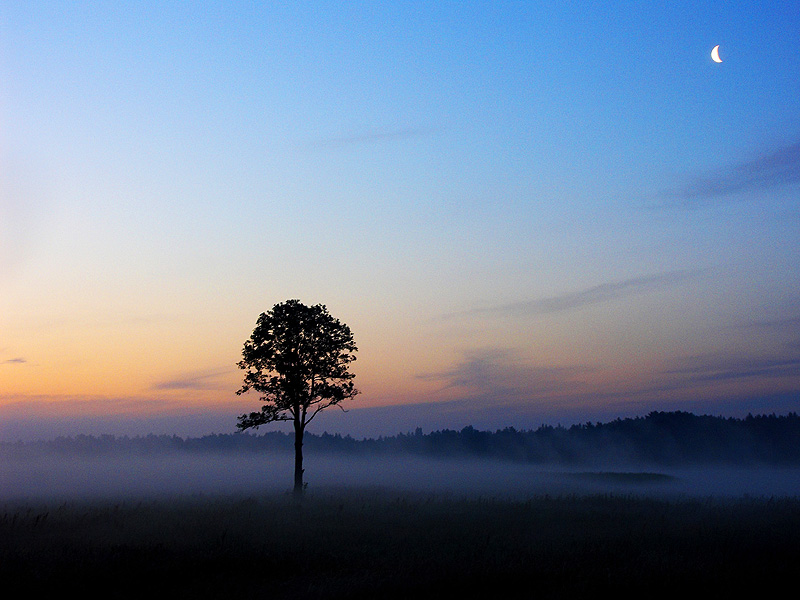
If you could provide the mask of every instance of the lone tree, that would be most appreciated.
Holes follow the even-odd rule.
[[[271,310],[260,315],[251,337],[244,343],[243,358],[237,365],[246,371],[242,388],[235,393],[240,394],[253,390],[261,394],[260,399],[264,404],[259,412],[238,416],[238,429],[242,431],[276,421],[293,421],[295,436],[295,456],[294,493],[299,496],[303,490],[303,435],[306,427],[320,411],[353,397],[358,393],[353,384],[354,374],[349,372],[349,366],[356,358],[354,354],[357,350],[349,327],[331,316],[324,305],[307,306],[294,298],[275,305]]]

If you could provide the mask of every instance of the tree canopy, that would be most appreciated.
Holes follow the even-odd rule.
[[[246,371],[243,385],[237,394],[255,390],[264,404],[260,411],[239,416],[238,429],[243,430],[275,421],[292,420],[304,428],[320,411],[354,397],[358,392],[353,383],[355,375],[349,371],[349,366],[355,359],[356,346],[350,328],[332,316],[324,305],[307,306],[294,299],[275,305],[271,310],[261,314],[250,338],[244,345],[243,358],[237,365]]]

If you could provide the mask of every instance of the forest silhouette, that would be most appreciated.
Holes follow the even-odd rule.
[[[510,427],[486,432],[469,426],[459,430],[444,429],[423,433],[421,427],[412,432],[376,438],[357,439],[347,435],[306,433],[305,444],[309,451],[319,454],[341,454],[357,456],[409,455],[429,457],[494,459],[533,464],[557,463],[564,464],[636,463],[677,466],[695,464],[800,465],[800,415],[793,412],[783,415],[750,415],[740,418],[699,415],[679,411],[675,412],[651,412],[645,416],[565,426],[543,425],[536,429],[520,430]],[[264,452],[290,453],[294,451],[294,435],[279,430],[259,434],[227,433],[185,438],[173,435],[152,435],[129,437],[79,435],[72,437],[60,437],[49,441],[1,443],[0,451],[11,453],[35,449],[65,453],[159,453],[168,451],[217,452]]]

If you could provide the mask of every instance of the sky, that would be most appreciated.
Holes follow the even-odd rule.
[[[360,393],[343,412],[331,408],[309,427],[361,436],[388,435],[413,429],[535,427],[680,410],[731,416],[800,410],[800,5],[783,2],[191,2],[7,2],[0,7],[0,440],[86,433],[199,435],[235,431],[237,415],[260,408],[256,394],[236,396],[243,374],[235,365],[260,313],[289,298],[326,305],[333,316],[351,326],[359,351],[353,370]],[[722,63],[710,59],[717,44]]]

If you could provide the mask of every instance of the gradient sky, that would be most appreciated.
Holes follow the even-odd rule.
[[[0,437],[7,439],[63,433],[174,432],[184,435],[234,431],[236,414],[259,408],[256,396],[234,396],[243,376],[235,366],[259,313],[288,298],[325,305],[352,329],[360,351],[354,369],[360,394],[347,412],[327,416],[311,427],[369,436],[414,428],[534,426],[683,409],[715,414],[800,410],[800,4],[782,2],[247,2],[6,2],[0,8]],[[719,43],[721,65],[709,56]]]

